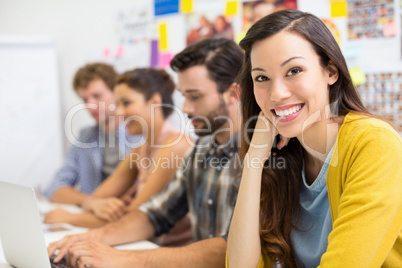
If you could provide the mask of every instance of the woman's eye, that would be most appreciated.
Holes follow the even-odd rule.
[[[261,82],[269,80],[268,79],[268,77],[264,76],[260,76],[262,75],[255,77],[255,81],[257,82]]]
[[[289,76],[295,75],[299,73],[301,70],[300,68],[293,68],[286,74]]]
[[[126,106],[130,105],[131,102],[127,101],[123,102],[122,101],[123,106],[128,107]]]

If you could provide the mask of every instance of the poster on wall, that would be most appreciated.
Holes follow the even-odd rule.
[[[372,39],[389,38],[396,36],[395,10],[394,9],[394,0],[348,0],[348,39],[352,40],[366,38]]]
[[[185,15],[185,19],[186,29],[185,28],[186,45],[190,45],[207,38],[227,38],[233,40],[235,39],[237,33],[241,31],[241,18],[239,13],[240,7],[240,1],[216,1],[214,2],[196,2],[192,12]]]
[[[402,72],[389,71],[391,72],[372,72],[366,73],[366,83],[357,86],[357,90],[359,93],[363,103],[370,112],[383,116],[395,125],[402,136]]]
[[[297,9],[297,0],[259,0],[257,1],[253,1],[243,2],[243,31],[247,31],[254,23],[263,17],[270,14],[276,11],[284,9]]]
[[[190,45],[207,38],[225,38],[233,40],[234,38],[234,31],[231,18],[224,17],[221,12],[209,13],[193,13],[186,18],[188,27],[186,37],[186,46]]]
[[[148,67],[151,63],[151,40],[155,38],[156,34],[155,25],[153,18],[152,6],[144,4],[142,5],[135,5],[137,7],[122,9],[117,12],[115,30],[115,47],[109,49],[105,48],[103,55],[104,59],[109,61],[114,64],[117,70],[121,72],[130,69],[140,67]]]
[[[402,31],[402,0],[400,2],[400,28]],[[400,33],[401,37],[400,35],[400,50],[401,60],[402,58],[402,33]]]

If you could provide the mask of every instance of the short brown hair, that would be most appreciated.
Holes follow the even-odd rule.
[[[236,78],[241,69],[243,57],[243,53],[239,46],[234,41],[223,38],[219,38],[217,39],[205,39],[186,48],[175,56],[170,63],[171,68],[176,72],[182,72],[193,66],[204,65],[208,71],[209,78],[217,84],[219,94],[220,93],[224,93],[232,83],[236,81]]]
[[[79,69],[76,73],[73,80],[73,87],[76,92],[78,89],[87,87],[89,83],[96,79],[101,79],[112,91],[115,84],[115,80],[117,76],[117,72],[115,70],[113,66],[105,63],[93,63],[91,64],[87,64]]]

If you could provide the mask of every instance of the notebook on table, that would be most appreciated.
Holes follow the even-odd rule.
[[[69,267],[62,263],[56,264],[51,263],[47,253],[47,249],[42,229],[41,221],[35,195],[33,188],[0,181],[0,238],[2,245],[4,257],[9,264],[18,268],[38,268]]]

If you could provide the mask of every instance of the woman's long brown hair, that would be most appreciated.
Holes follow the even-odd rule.
[[[245,55],[242,70],[239,76],[239,82],[242,89],[241,97],[243,121],[247,121],[251,118],[256,118],[261,110],[256,101],[253,91],[253,83],[251,75],[251,68],[250,53],[255,42],[269,37],[281,31],[287,31],[298,34],[310,43],[319,57],[321,66],[326,67],[330,61],[338,68],[339,78],[330,88],[329,95],[332,116],[344,116],[351,111],[369,114],[363,105],[352,83],[345,60],[338,45],[328,29],[316,16],[296,10],[281,10],[263,18],[250,28],[240,45],[245,51]],[[262,176],[260,207],[260,235],[262,246],[272,260],[277,260],[287,267],[296,267],[295,260],[291,248],[290,233],[296,227],[299,213],[299,190],[301,179],[304,149],[296,138],[292,138],[287,146],[280,150],[272,149],[271,156],[264,168]],[[252,138],[253,133],[243,128],[243,136],[241,150],[241,155],[243,159],[249,147],[248,141]],[[247,125],[250,129],[254,129],[256,120]],[[285,163],[280,165],[276,163]]]

